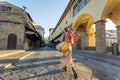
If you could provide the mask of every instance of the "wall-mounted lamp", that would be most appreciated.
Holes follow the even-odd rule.
[[[68,24],[68,21],[64,22],[67,24]]]
[[[111,12],[107,15],[110,17],[114,16],[113,15],[113,13]]]

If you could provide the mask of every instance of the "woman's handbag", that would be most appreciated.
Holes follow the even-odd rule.
[[[72,38],[76,41],[79,39],[77,38],[79,37],[75,36]]]
[[[57,50],[61,51],[63,47],[65,44],[65,42],[62,42],[58,44],[57,43],[56,48]]]

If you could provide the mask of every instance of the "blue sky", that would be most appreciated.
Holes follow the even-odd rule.
[[[0,0],[1,1],[6,1],[11,3],[22,8],[22,6],[26,6],[27,7],[26,11],[30,14],[35,23],[37,23],[37,24],[42,26],[45,30],[45,37],[49,36],[49,28],[54,28],[56,25],[62,14],[66,7],[69,2],[69,0]]]

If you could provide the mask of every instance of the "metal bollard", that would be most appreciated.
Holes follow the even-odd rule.
[[[112,55],[114,55],[114,48],[113,50],[114,44],[111,45],[112,49]]]

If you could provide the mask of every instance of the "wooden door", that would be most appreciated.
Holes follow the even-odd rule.
[[[8,39],[8,44],[7,48],[10,49],[16,49],[17,39],[17,38],[16,34],[9,34]]]

